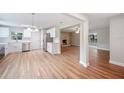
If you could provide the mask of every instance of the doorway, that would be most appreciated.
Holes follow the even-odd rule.
[[[61,29],[60,31],[61,37],[60,41],[61,39],[61,54],[63,55],[67,55],[71,58],[77,62],[79,62],[80,56],[80,26],[78,25],[73,25],[75,26],[71,26]]]

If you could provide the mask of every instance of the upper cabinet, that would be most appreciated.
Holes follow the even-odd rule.
[[[26,38],[30,38],[31,36],[31,31],[26,29],[24,31],[24,37]]]
[[[9,28],[1,27],[0,28],[0,37],[9,37]]]
[[[56,27],[54,27],[49,29],[48,28],[47,33],[50,33],[50,37],[56,37]]]

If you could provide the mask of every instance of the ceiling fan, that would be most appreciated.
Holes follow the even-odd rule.
[[[75,31],[76,34],[80,33],[80,29],[77,27]]]

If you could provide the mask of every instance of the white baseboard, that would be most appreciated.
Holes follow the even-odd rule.
[[[124,68],[124,63],[115,61],[110,60],[109,62],[112,64],[118,65],[119,66],[123,66]]]
[[[97,49],[102,50],[110,51],[110,49],[104,48],[97,47]]]
[[[89,65],[90,64],[85,64],[85,62],[81,61],[80,60],[80,65],[81,63],[84,67],[88,67]]]
[[[97,46],[93,46],[89,45],[89,47],[94,48],[101,50],[111,51],[110,50],[110,49],[98,47]]]
[[[93,46],[89,45],[89,47],[94,48],[96,48],[97,50],[97,46]]]

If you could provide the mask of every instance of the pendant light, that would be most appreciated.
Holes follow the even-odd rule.
[[[29,27],[26,29],[31,32],[33,30]]]
[[[34,31],[37,32],[40,30],[36,28],[35,29]]]
[[[40,30],[35,26],[34,25],[34,17],[35,13],[30,14],[32,15],[32,26],[27,28],[27,30],[31,31],[32,32],[38,32]]]

